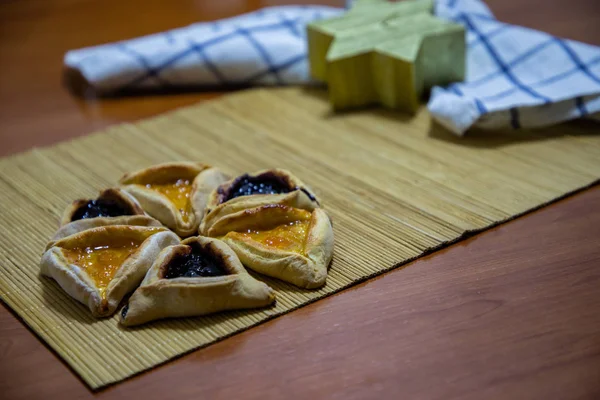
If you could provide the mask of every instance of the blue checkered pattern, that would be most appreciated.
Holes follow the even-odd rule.
[[[341,14],[342,10],[330,7],[314,6],[284,6],[265,8],[259,11],[220,21],[196,24],[183,28],[126,41],[72,51],[65,55],[64,64],[79,71],[99,94],[113,94],[151,88],[170,88],[233,85],[278,85],[306,83],[309,79],[305,30],[306,22]]]
[[[572,119],[589,116],[600,111],[600,48],[577,42],[560,39],[542,32],[506,24],[496,20],[485,4],[478,0],[440,0],[436,5],[436,15],[464,24],[467,28],[468,59],[466,81],[443,88],[437,87],[433,89],[428,106],[433,118],[460,136],[471,126],[490,129],[505,128],[509,127],[514,129],[541,127]]]

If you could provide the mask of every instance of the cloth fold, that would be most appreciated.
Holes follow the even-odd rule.
[[[561,39],[539,31],[503,23],[497,20],[484,3],[478,0],[441,0],[436,3],[436,16],[464,24],[467,29],[468,56],[466,82],[456,83],[444,88],[438,87],[433,88],[428,105],[433,119],[460,136],[471,126],[488,129],[541,127],[581,117],[599,118],[591,114],[600,112],[600,48],[574,41]]]
[[[467,74],[465,82],[432,89],[428,105],[432,117],[457,135],[462,135],[471,127],[489,129],[541,127],[581,117],[599,118],[600,96],[600,48],[578,42],[560,39],[545,33],[499,22],[481,0],[437,0],[435,12],[437,16],[464,24],[468,30]],[[278,85],[305,84],[311,82],[308,65],[305,25],[310,21],[340,15],[344,10],[323,6],[281,6],[265,8],[252,13],[213,22],[197,23],[190,26],[130,40],[66,52],[64,66],[78,72],[98,94],[111,94],[142,89],[194,86],[245,85]]]

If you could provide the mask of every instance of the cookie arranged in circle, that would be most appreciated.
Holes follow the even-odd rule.
[[[174,162],[160,164],[131,173],[125,174],[120,181],[122,189],[134,197],[148,214],[156,219],[183,238],[195,234],[203,217],[209,194],[217,187],[229,178],[217,169],[200,163],[188,162]]]
[[[121,324],[129,326],[142,324],[153,320],[171,317],[183,317],[204,315],[226,310],[262,307],[272,304],[275,300],[275,296],[271,288],[248,274],[233,251],[223,242],[215,239],[203,237],[193,237],[185,240],[179,245],[169,247],[162,251],[152,266],[141,284],[131,297],[128,304],[121,312]]]
[[[325,285],[328,266],[332,258],[334,241],[332,228],[329,217],[324,210],[319,208],[309,211],[273,203],[226,216],[209,229],[209,235],[219,237],[232,248],[244,265],[255,271],[293,284],[300,287],[310,289]]]
[[[69,295],[87,306],[95,317],[109,316],[116,310],[124,296],[136,288],[143,279],[146,273],[162,249],[180,242],[179,237],[165,228],[157,227],[118,225],[110,225],[88,229],[50,243],[41,260],[41,274],[53,278]]]

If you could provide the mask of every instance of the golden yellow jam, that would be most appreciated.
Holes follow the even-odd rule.
[[[133,254],[146,238],[159,231],[159,230],[152,229],[145,232],[138,238],[111,238],[110,243],[98,243],[85,247],[81,247],[70,249],[62,249],[63,253],[67,259],[68,262],[76,265],[85,271],[88,275],[95,283],[99,291],[102,298],[105,298],[105,292],[108,285],[124,262],[131,254]]]
[[[191,211],[191,204],[190,199],[192,187],[190,180],[186,179],[178,179],[177,181],[169,183],[149,183],[145,185],[146,188],[157,191],[168,198],[171,201],[181,214],[183,219],[187,220]]]
[[[249,230],[246,232],[239,232],[238,235],[251,239],[266,246],[289,252],[302,253],[304,250],[305,242],[310,221],[306,220],[301,221],[295,221],[282,225],[281,225],[269,230],[260,231],[256,230]]]

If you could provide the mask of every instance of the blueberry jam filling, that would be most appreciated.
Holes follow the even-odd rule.
[[[291,192],[288,184],[280,178],[275,176],[266,176],[264,175],[256,177],[252,177],[245,175],[239,178],[230,189],[227,200],[242,196],[265,194],[278,194]]]
[[[91,200],[77,209],[73,215],[72,220],[73,221],[84,219],[100,217],[113,217],[125,215],[131,215],[130,211],[117,202],[112,200],[99,199],[97,200]]]
[[[222,267],[223,260],[208,249],[197,246],[189,246],[193,249],[190,253],[176,255],[169,263],[164,278],[169,279],[184,277],[212,277],[228,275],[228,272]]]

